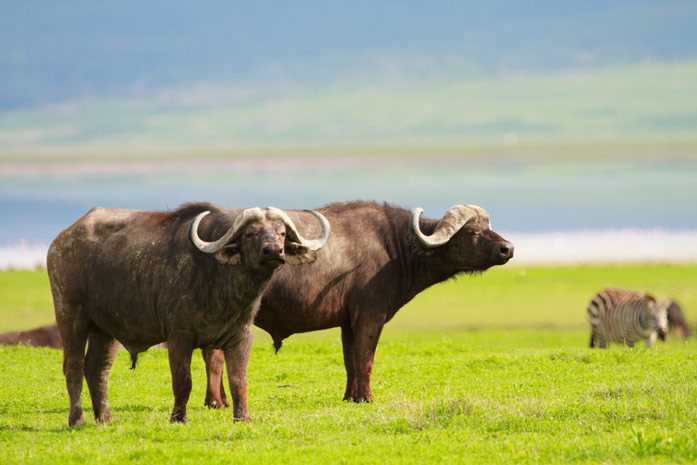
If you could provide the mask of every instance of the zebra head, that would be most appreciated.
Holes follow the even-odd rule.
[[[660,299],[658,300],[650,294],[645,294],[646,299],[649,301],[649,308],[651,311],[651,319],[650,324],[652,328],[656,330],[656,333],[661,341],[665,341],[668,333],[668,308],[671,302],[670,299]]]
[[[668,332],[668,309],[670,306],[672,301],[669,299],[662,299],[658,300],[654,300],[654,304],[652,307],[652,315],[657,334],[662,341],[666,341],[666,336]]]

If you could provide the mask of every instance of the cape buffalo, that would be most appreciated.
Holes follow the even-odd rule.
[[[254,324],[271,334],[277,351],[283,340],[292,334],[341,326],[344,361],[347,377],[344,399],[358,402],[371,401],[370,377],[376,347],[383,327],[401,307],[426,288],[461,273],[476,273],[507,262],[513,257],[514,246],[490,229],[489,215],[481,207],[470,205],[457,205],[449,209],[440,220],[422,218],[422,209],[418,208],[411,212],[391,205],[371,202],[350,202],[332,204],[318,210],[332,223],[332,238],[315,263],[300,270],[287,268],[276,273],[263,296]],[[221,375],[225,360],[218,351],[206,351],[208,383],[206,404],[213,407],[226,405]],[[311,217],[304,212],[288,211],[290,216],[302,232],[311,225]]]
[[[276,208],[233,210],[221,210],[209,204],[188,204],[170,212],[150,212],[115,209],[93,209],[57,236],[49,248],[47,264],[54,301],[56,320],[64,346],[63,368],[70,400],[69,425],[74,426],[84,422],[80,399],[83,375],[87,381],[96,421],[107,422],[111,416],[107,400],[108,377],[118,340],[130,353],[135,367],[137,354],[156,344],[167,342],[174,397],[172,422],[184,422],[191,385],[190,363],[193,348],[223,348],[232,394],[235,419],[247,419],[246,369],[251,341],[250,325],[259,304],[260,296],[275,270],[284,263],[297,264],[312,262],[329,237],[330,227],[325,217],[315,211],[308,214],[320,225],[312,231],[322,230],[318,240],[305,240],[285,212]]]
[[[47,325],[24,331],[10,332],[0,334],[0,345],[16,345],[20,344],[35,347],[62,348],[62,343],[56,325]]]

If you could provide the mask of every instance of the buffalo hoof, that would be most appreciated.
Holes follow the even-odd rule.
[[[368,403],[372,402],[372,397],[370,394],[364,395],[357,394],[353,395],[349,395],[345,396],[343,400],[346,401],[351,401],[357,403]]]
[[[84,425],[84,417],[83,412],[81,408],[76,408],[70,412],[68,420],[68,425],[71,427],[78,427]]]
[[[173,423],[181,423],[183,424],[187,422],[186,414],[185,413],[177,412],[173,412],[170,418],[170,422]]]
[[[204,406],[213,409],[219,409],[228,407],[229,405],[225,399],[221,400],[214,400],[206,399]]]
[[[104,411],[95,416],[96,423],[105,424],[110,422],[112,418],[111,410],[109,409],[105,409]]]
[[[252,419],[248,416],[243,416],[241,417],[235,417],[234,416],[233,421],[238,422],[250,422],[251,420]]]

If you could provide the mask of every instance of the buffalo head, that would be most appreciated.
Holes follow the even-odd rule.
[[[315,261],[317,251],[325,245],[329,238],[331,228],[327,218],[315,211],[309,211],[320,221],[322,232],[320,239],[310,240],[302,237],[290,217],[282,210],[272,207],[266,209],[256,208],[245,209],[235,215],[229,228],[221,237],[213,242],[206,242],[199,237],[198,229],[201,222],[210,212],[206,211],[199,214],[192,223],[190,234],[192,242],[201,252],[213,254],[219,262],[227,264],[243,264],[253,269],[264,268],[274,269],[284,263],[297,264]]]
[[[412,211],[412,228],[422,246],[428,249],[442,248],[448,261],[459,270],[467,272],[484,271],[492,266],[505,264],[512,258],[514,249],[513,245],[491,229],[489,215],[483,208],[473,205],[455,205],[448,210],[435,226],[431,234],[427,235],[422,232],[420,226],[420,218],[423,211],[420,207]]]

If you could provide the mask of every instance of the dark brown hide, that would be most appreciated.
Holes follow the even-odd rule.
[[[231,386],[235,419],[247,419],[246,369],[251,339],[250,326],[261,296],[274,271],[285,261],[284,245],[287,237],[285,223],[270,216],[261,216],[249,223],[230,239],[230,245],[218,252],[203,253],[191,242],[190,235],[193,219],[205,210],[211,211],[197,229],[203,241],[210,241],[224,236],[239,211],[222,211],[209,204],[188,204],[172,212],[149,212],[103,209],[93,209],[57,237],[49,249],[47,264],[53,294],[57,325],[64,344],[64,370],[70,401],[69,426],[79,425],[84,421],[80,400],[83,373],[89,388],[95,417],[99,423],[108,421],[111,415],[107,400],[107,382],[118,340],[135,357],[139,353],[156,344],[167,342],[175,400],[171,421],[185,421],[187,403],[191,388],[190,362],[193,348],[222,348],[228,365],[228,377]]]
[[[411,213],[407,210],[386,204],[367,202],[334,203],[318,210],[332,223],[332,236],[313,264],[290,268],[286,267],[276,273],[262,298],[261,307],[255,318],[255,324],[270,334],[277,349],[281,347],[282,341],[292,334],[336,327],[341,327],[344,358],[347,380],[344,399],[359,402],[372,400],[370,378],[376,347],[383,327],[401,307],[426,288],[461,273],[481,272],[492,266],[506,263],[512,255],[512,245],[488,228],[488,222],[476,221],[466,224],[447,244],[427,250],[418,240],[410,225]],[[302,234],[317,234],[316,225],[305,212],[288,211]],[[224,393],[216,390],[220,376],[208,382],[207,405],[224,405]],[[222,363],[222,355],[212,351],[208,357],[209,377]],[[432,234],[439,220],[421,219],[420,228],[426,234]],[[503,257],[500,251],[508,246],[511,250]]]
[[[53,325],[48,325],[25,331],[11,332],[0,334],[0,345],[16,345],[20,344],[29,346],[38,347],[61,348],[62,344],[57,326]]]

